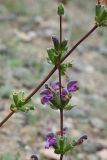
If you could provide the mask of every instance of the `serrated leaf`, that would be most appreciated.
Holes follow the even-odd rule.
[[[48,57],[50,61],[54,64],[56,63],[57,57],[55,50],[56,49],[51,48],[49,49],[47,49]]]

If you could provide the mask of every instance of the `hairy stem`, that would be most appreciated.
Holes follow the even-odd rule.
[[[60,160],[64,159],[63,158],[63,155],[61,155],[60,158]]]
[[[61,105],[60,107],[60,127],[61,135],[63,138],[63,109]],[[60,103],[61,101],[61,85],[62,87],[61,82],[61,72],[60,63],[59,63],[58,69],[59,73],[59,84],[60,98]],[[62,41],[62,16],[60,16],[60,45]],[[64,159],[63,158],[63,156],[61,153],[60,158],[60,160]],[[60,52],[59,61],[60,62],[61,56],[61,54]]]
[[[4,120],[0,123],[0,127],[7,121],[9,121],[7,120],[11,118],[10,117],[16,112],[12,111],[8,114],[9,115],[5,117]]]
[[[62,63],[76,48],[90,35],[98,28],[98,26],[96,23],[93,28],[86,34],[84,34],[86,35],[82,37],[72,48],[61,60],[58,65]],[[33,97],[36,92],[42,87],[47,80],[51,77],[58,67],[56,66],[54,66],[54,67],[45,78],[34,90],[33,92],[26,97],[26,101],[28,101],[28,100],[32,98],[30,97]],[[10,115],[10,114],[6,117],[10,117],[6,120],[5,121],[6,118],[0,122],[1,126],[0,124],[0,127],[12,116],[15,112],[14,113]]]

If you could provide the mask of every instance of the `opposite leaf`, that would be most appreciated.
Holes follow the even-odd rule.
[[[20,92],[13,92],[12,97],[12,103],[10,107],[11,110],[15,112],[22,111],[23,112],[27,112],[31,110],[34,110],[34,106],[32,105],[31,100],[27,101],[25,100],[24,93],[23,91],[18,91]]]

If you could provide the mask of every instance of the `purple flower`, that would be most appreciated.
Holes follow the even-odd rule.
[[[59,99],[59,82],[57,81],[52,81],[50,85],[46,84],[48,85],[45,85],[45,89],[40,93],[41,97],[41,103],[44,104],[48,103],[49,102],[54,103],[52,102],[53,98],[55,103],[55,96],[56,94]],[[62,101],[69,102],[69,101],[71,97],[70,93],[75,92],[79,89],[78,82],[76,81],[70,81],[67,86],[67,88],[63,88],[61,85],[61,97]]]
[[[54,81],[49,85],[53,88],[51,89],[54,89],[55,92],[59,92],[59,82],[58,81]]]
[[[78,82],[76,81],[70,81],[67,86],[67,87],[68,92],[74,92],[78,90],[79,89]]]
[[[69,100],[68,92],[67,89],[63,88],[61,92],[61,96],[62,100],[66,101]]]
[[[55,136],[54,133],[51,133],[47,135],[46,140],[45,148],[48,149],[53,146],[56,145],[57,141]]]
[[[48,89],[43,90],[40,94],[41,96],[41,103],[43,104],[47,103],[52,100],[53,96],[50,90]]]

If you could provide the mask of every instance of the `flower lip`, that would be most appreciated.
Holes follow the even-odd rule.
[[[79,89],[78,82],[76,81],[70,81],[67,86],[68,93],[69,92],[75,92]]]
[[[50,95],[51,94],[50,90],[46,89],[45,89],[39,94],[42,96],[46,95]]]
[[[47,103],[52,100],[53,96],[50,90],[46,89],[44,90],[40,93],[41,97],[41,103],[43,104]]]
[[[46,138],[46,141],[45,148],[48,149],[53,146],[56,145],[57,141],[54,133],[49,133]]]
[[[59,90],[59,82],[57,81],[53,81],[53,83],[52,81],[50,85],[54,90],[56,92],[60,91]]]

